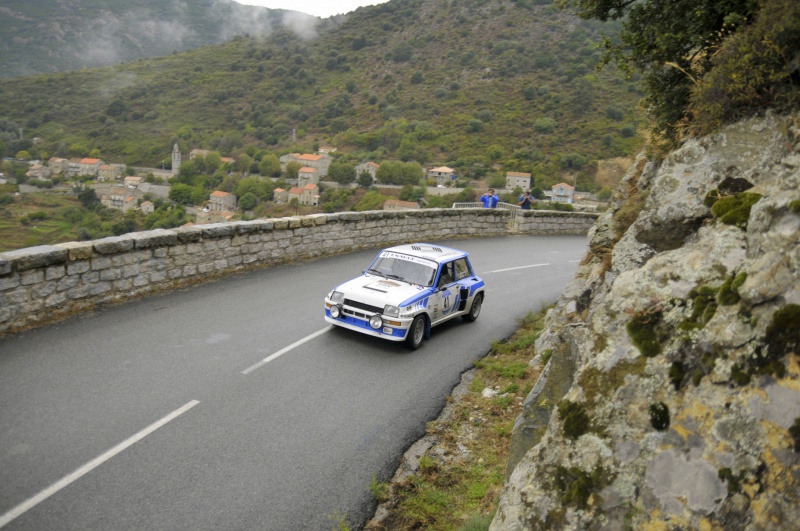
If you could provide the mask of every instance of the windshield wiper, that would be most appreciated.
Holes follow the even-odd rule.
[[[385,277],[386,275],[380,271],[375,269],[370,268],[370,269],[367,270],[368,272],[382,277]]]
[[[407,282],[404,278],[398,275],[392,274],[386,274],[386,277],[389,278],[401,281]]]

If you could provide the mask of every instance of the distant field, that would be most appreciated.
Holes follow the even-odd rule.
[[[22,248],[75,240],[77,236],[77,225],[67,219],[67,214],[75,209],[80,209],[81,205],[76,198],[52,194],[37,194],[14,195],[14,203],[0,204],[0,252]]]

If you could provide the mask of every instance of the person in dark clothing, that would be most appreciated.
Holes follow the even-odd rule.
[[[531,210],[531,204],[533,199],[530,194],[530,191],[526,191],[519,199],[517,204],[524,210]]]

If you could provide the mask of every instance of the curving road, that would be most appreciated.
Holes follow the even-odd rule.
[[[415,352],[393,343],[330,327],[323,320],[323,296],[331,287],[361,272],[377,250],[363,251],[315,261],[260,270],[109,308],[59,324],[0,339],[0,528],[37,530],[216,529],[332,529],[343,516],[356,528],[363,525],[375,509],[368,489],[373,477],[382,482],[391,477],[404,450],[424,433],[426,422],[436,417],[463,371],[489,351],[492,341],[509,336],[517,327],[518,319],[555,300],[573,275],[586,250],[586,237],[512,237],[439,242],[469,251],[474,268],[487,282],[487,295],[480,318],[473,324],[455,320],[434,329],[432,339]]]

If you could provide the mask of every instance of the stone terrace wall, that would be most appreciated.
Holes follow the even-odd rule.
[[[0,253],[0,335],[58,320],[100,304],[119,301],[153,292],[171,289],[217,276],[247,269],[414,241],[434,241],[453,238],[502,236],[512,234],[585,235],[597,219],[595,214],[541,211],[521,211],[512,222],[510,211],[496,209],[426,209],[411,211],[388,211],[352,212],[192,226],[168,230],[161,229],[90,241],[41,246]]]

